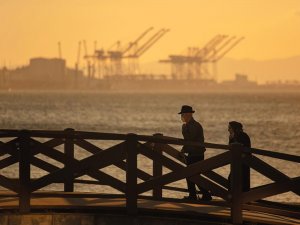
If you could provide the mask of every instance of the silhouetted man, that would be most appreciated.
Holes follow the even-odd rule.
[[[203,129],[200,123],[196,121],[193,117],[193,113],[195,112],[192,107],[187,105],[183,105],[179,114],[181,115],[181,119],[183,123],[182,128],[182,132],[184,140],[188,141],[199,142],[200,144],[204,144],[204,136]],[[185,156],[187,166],[188,165],[195,163],[199,161],[204,160],[204,154],[205,150],[206,150],[204,146],[202,147],[190,146],[184,145],[181,151]],[[189,196],[184,197],[188,199],[197,200],[196,189],[195,183],[192,182],[187,179],[187,183]],[[198,187],[202,193],[202,198],[200,199],[208,201],[212,199],[210,193],[205,189],[199,186]]]

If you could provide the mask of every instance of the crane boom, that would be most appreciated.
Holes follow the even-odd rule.
[[[137,49],[134,53],[129,55],[129,57],[138,57],[138,53],[142,50],[147,47],[148,43],[149,43],[159,35],[164,29],[162,29],[158,31],[153,35],[145,42],[144,43],[142,46]]]
[[[232,37],[231,37],[226,41],[215,51],[214,52],[207,60],[211,60],[212,59],[221,51],[227,46],[235,39],[237,38],[234,36]]]
[[[155,34],[142,46],[131,56],[133,57],[139,57],[143,54],[161,38],[165,33],[169,32],[169,29],[162,29],[160,30]]]
[[[138,56],[141,56],[143,54],[152,46],[160,39],[170,30],[166,29],[165,28],[164,32],[160,33],[160,35],[159,35],[146,46],[146,48],[145,48],[140,52],[139,52]]]
[[[151,27],[149,28],[142,33],[137,39],[132,42],[130,42],[126,48],[122,51],[123,54],[127,53],[133,46],[137,45],[138,42],[152,30],[155,28]]]
[[[242,37],[237,40],[228,48],[222,53],[214,59],[211,61],[216,62],[218,61],[222,58],[234,47],[244,39],[244,37]]]
[[[207,48],[205,53],[202,55],[203,61],[204,59],[206,60],[212,53],[213,55],[216,50],[216,48],[220,43],[224,42],[222,41],[228,37],[227,35],[220,35],[214,42],[210,44],[208,48]]]
[[[118,50],[120,46],[120,44],[121,44],[119,40],[117,41],[111,45],[108,49],[109,50],[110,50],[116,46]]]
[[[210,40],[210,41],[206,43],[204,47],[200,49],[197,49],[199,50],[193,55],[197,57],[204,53],[209,47],[210,49],[210,47],[215,41],[219,39],[221,35],[216,35],[215,37]]]

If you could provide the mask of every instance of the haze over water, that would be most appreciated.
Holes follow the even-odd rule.
[[[232,120],[242,121],[245,131],[250,135],[252,142],[252,147],[293,154],[300,155],[300,93],[246,93],[216,94],[212,93],[190,94],[122,94],[100,93],[32,92],[1,92],[0,97],[0,128],[5,129],[28,129],[61,130],[69,127],[79,130],[118,133],[133,133],[151,135],[155,133],[162,133],[167,136],[181,137],[181,122],[178,113],[182,104],[191,104],[196,111],[195,118],[200,121],[204,128],[206,142],[222,144],[227,144],[228,138],[227,123]],[[299,175],[299,167],[295,164],[289,163],[279,160],[271,160],[267,158],[262,158],[294,178]],[[252,187],[267,181],[253,172]],[[289,193],[276,198],[278,200],[300,201]],[[210,157],[218,152],[208,149],[205,157]],[[220,171],[225,177],[228,173],[228,167]],[[148,162],[143,163],[144,158],[140,162],[147,168],[152,165]],[[180,185],[185,186],[184,180]],[[13,173],[13,171],[6,171],[6,173]]]

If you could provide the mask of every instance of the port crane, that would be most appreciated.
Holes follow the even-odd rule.
[[[139,73],[139,68],[138,59],[158,41],[162,36],[170,30],[166,29],[161,29],[151,36],[145,41],[141,45],[140,42],[155,28],[149,27],[133,41],[132,41],[127,44],[123,48],[120,41],[115,42],[106,52],[102,51],[96,53],[96,58],[108,59],[109,63],[109,71],[107,76],[122,75],[133,75]],[[128,59],[127,68],[123,61],[123,59]]]
[[[160,60],[159,62],[171,64],[171,75],[173,79],[215,79],[217,72],[216,67],[216,63],[222,58],[244,38],[238,38],[234,36],[230,37],[227,35],[219,35],[221,34],[215,36],[210,40],[201,48],[195,47],[191,47],[187,48],[187,54],[179,55],[169,55],[168,59]],[[213,74],[212,76],[207,67],[211,62],[213,65]]]
[[[192,71],[189,73],[185,73],[188,75],[187,79],[202,79],[210,74],[208,69],[207,67],[209,60],[209,56],[212,55],[216,54],[219,50],[218,46],[229,36],[226,35],[217,35],[209,41],[204,47],[198,49],[198,50],[194,55],[190,56],[186,66],[189,71]]]
[[[217,62],[222,59],[225,55],[237,45],[244,39],[244,37],[236,38],[238,37],[233,37],[227,41],[222,47],[217,50],[218,54],[215,54],[208,59],[212,64],[213,66],[213,73],[216,80],[218,74],[217,67]]]
[[[84,56],[83,56],[86,61],[86,66],[87,76],[90,78],[95,78],[96,67],[95,52],[95,48],[94,50],[94,54],[90,55],[88,54],[88,50],[86,40],[84,40],[82,41],[84,50]],[[94,41],[94,46],[96,45]]]
[[[77,52],[77,56],[75,64],[75,68],[78,73],[80,64],[81,50],[81,41],[79,41],[78,44]]]
[[[136,74],[140,72],[138,59],[148,50],[157,42],[168,32],[169,32],[169,29],[161,29],[158,31],[153,35],[145,42],[139,47],[136,47],[136,48],[131,54],[124,56],[130,60],[129,62],[130,74]]]
[[[186,55],[169,55],[169,59],[164,60],[160,60],[159,62],[166,63],[170,63],[171,65],[171,75],[173,79],[193,79],[200,76],[205,73],[202,71],[207,69],[204,69],[204,65],[207,61],[206,60],[207,56],[213,52],[216,47],[226,36],[224,35],[217,35],[208,42],[202,48],[194,47],[189,47]]]

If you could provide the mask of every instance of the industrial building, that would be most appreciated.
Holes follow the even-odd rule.
[[[83,71],[77,69],[67,68],[65,59],[57,58],[43,58],[39,57],[30,59],[29,65],[24,66],[11,70],[9,70],[5,67],[0,70],[0,89],[9,89],[26,90],[30,89],[39,90],[51,90],[55,89],[59,90],[70,89],[86,89],[90,87],[95,87],[101,84],[98,84],[96,78],[93,83],[93,81],[84,76]]]

